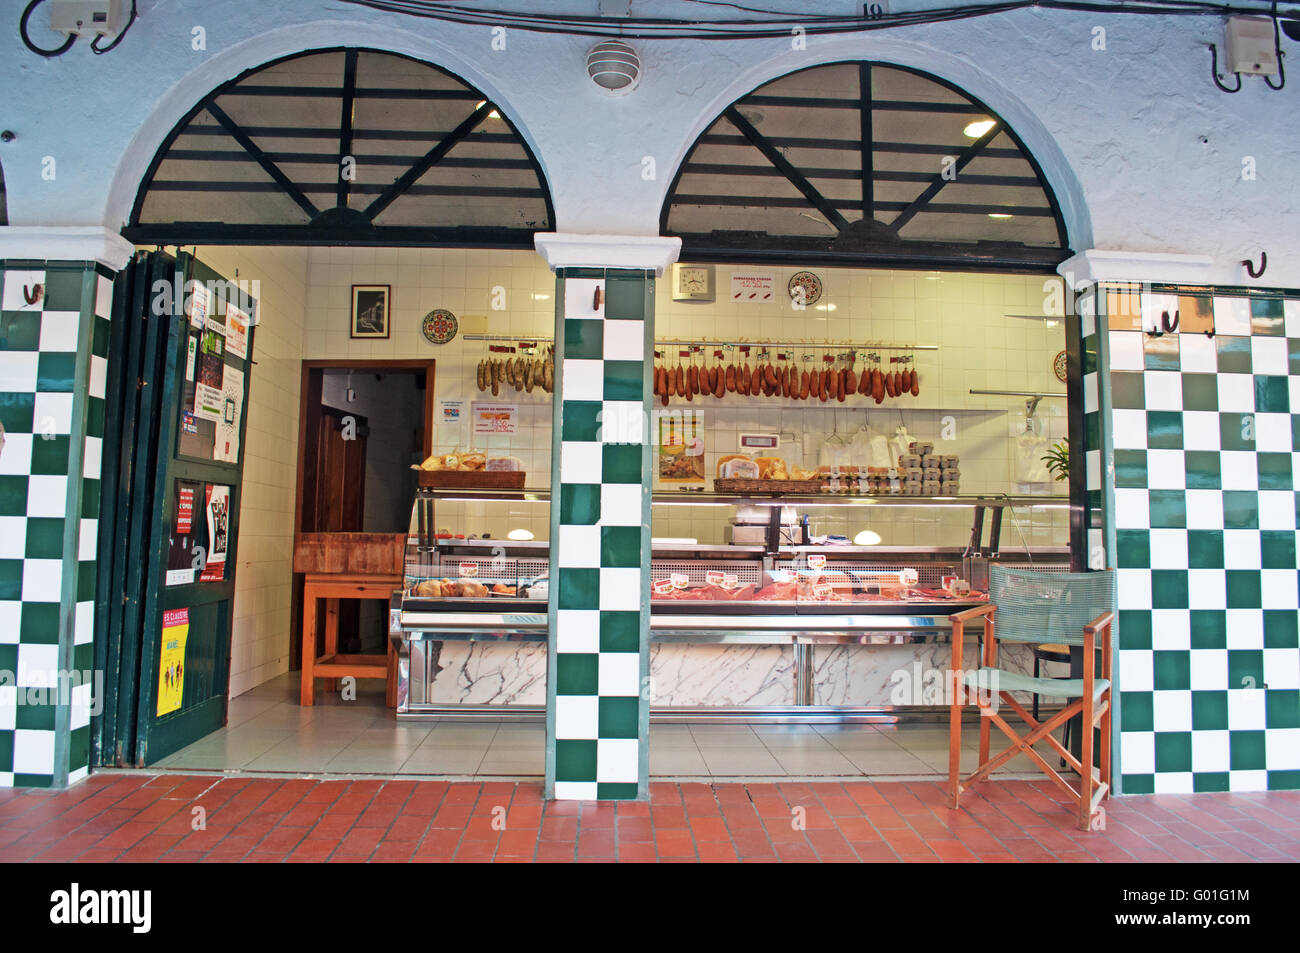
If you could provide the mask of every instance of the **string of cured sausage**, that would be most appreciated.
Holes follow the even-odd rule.
[[[678,363],[670,366],[667,362],[656,361],[653,372],[653,394],[666,407],[673,397],[693,401],[696,396],[720,399],[729,393],[745,396],[779,397],[785,399],[843,403],[851,396],[859,396],[879,404],[886,400],[908,396],[918,397],[920,393],[919,375],[915,367],[886,371],[864,365],[860,373],[853,366],[857,363],[827,358],[823,368],[802,369],[791,361],[748,363]]]
[[[539,386],[545,393],[552,393],[554,388],[554,355],[548,352],[544,358],[519,357],[502,359],[488,358],[477,363],[476,382],[479,393],[490,393],[497,397],[506,386],[512,386],[518,392],[532,393]]]

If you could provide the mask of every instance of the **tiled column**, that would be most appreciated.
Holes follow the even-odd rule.
[[[538,247],[557,271],[556,378],[553,431],[547,713],[546,795],[558,799],[644,799],[648,796],[650,509],[652,478],[648,422],[652,369],[654,278],[676,254],[677,243],[664,239],[634,240],[539,235]],[[602,261],[640,267],[592,267]]]
[[[1089,276],[1100,281],[1095,318],[1082,316],[1089,503],[1103,515],[1089,534],[1106,546],[1106,562],[1118,575],[1116,776],[1121,794],[1300,789],[1300,558],[1300,482],[1300,302],[1283,292],[1219,284],[1189,261],[1117,261],[1111,253]],[[1166,312],[1181,319],[1177,333],[1148,334]]]
[[[89,710],[102,689],[93,672],[92,642],[101,447],[113,272],[102,263],[9,258],[0,261],[0,419],[5,432],[0,458],[0,669],[7,679],[0,689],[0,786],[58,787],[77,781],[89,772]],[[38,253],[46,243],[35,240],[20,245]],[[116,249],[115,264],[122,264],[130,246]]]

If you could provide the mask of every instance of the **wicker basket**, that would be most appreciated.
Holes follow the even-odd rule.
[[[759,495],[811,494],[820,493],[826,484],[826,480],[822,478],[807,480],[768,480],[741,478],[717,478],[714,482],[714,490],[721,493]]]
[[[463,488],[480,489],[522,489],[525,485],[526,472],[522,471],[493,471],[479,470],[475,471],[443,470],[430,471],[418,470],[419,486],[423,487],[459,489]]]

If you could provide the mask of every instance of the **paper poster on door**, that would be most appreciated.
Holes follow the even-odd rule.
[[[202,562],[195,548],[201,538],[196,529],[197,508],[204,497],[204,484],[176,480],[175,485],[175,512],[169,540],[167,568],[165,578],[165,586],[191,584],[195,582],[198,569]]]
[[[222,407],[222,416],[216,423],[213,459],[222,462],[239,462],[239,440],[244,392],[244,373],[233,367],[225,367],[224,372]]]
[[[193,327],[202,328],[210,310],[211,300],[211,291],[206,285],[195,280],[190,280],[188,288],[189,292],[185,306],[190,323]]]
[[[185,652],[189,626],[188,609],[164,610],[162,624],[158,689],[157,717],[177,710],[181,707],[185,672]]]
[[[223,581],[226,558],[229,546],[229,521],[230,487],[222,485],[207,485],[205,493],[205,512],[208,535],[208,548],[206,564],[200,576],[200,582]]]
[[[224,407],[224,335],[209,325],[201,333],[196,365],[195,397],[193,411],[196,416],[216,422],[222,419]]]
[[[225,345],[228,353],[241,358],[245,358],[247,353],[247,337],[250,320],[249,315],[233,304],[228,302],[227,306],[224,331],[226,340]]]

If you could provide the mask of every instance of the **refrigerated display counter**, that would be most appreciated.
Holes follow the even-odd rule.
[[[1057,547],[1001,551],[995,533],[983,540],[984,510],[993,510],[990,529],[1000,523],[1003,508],[1044,502],[974,497],[943,504],[971,508],[972,536],[964,547],[660,544],[652,548],[650,613],[652,712],[655,716],[718,717],[731,713],[751,717],[827,719],[893,717],[908,710],[937,710],[936,699],[914,696],[901,705],[899,687],[912,691],[912,668],[948,667],[949,616],[984,602],[989,563],[997,560],[1064,572],[1070,568],[1068,551]],[[408,540],[405,587],[391,599],[389,629],[399,656],[398,717],[513,711],[536,715],[544,706],[549,543],[438,538],[424,530]],[[493,655],[507,659],[497,674],[486,661]],[[485,701],[484,691],[500,682],[502,694]],[[436,525],[431,511],[417,521],[424,528]],[[462,685],[458,693],[447,688],[448,673]],[[790,503],[786,501],[737,501],[737,505]],[[429,504],[435,494],[424,493],[416,508]],[[819,497],[811,505],[840,505]]]

